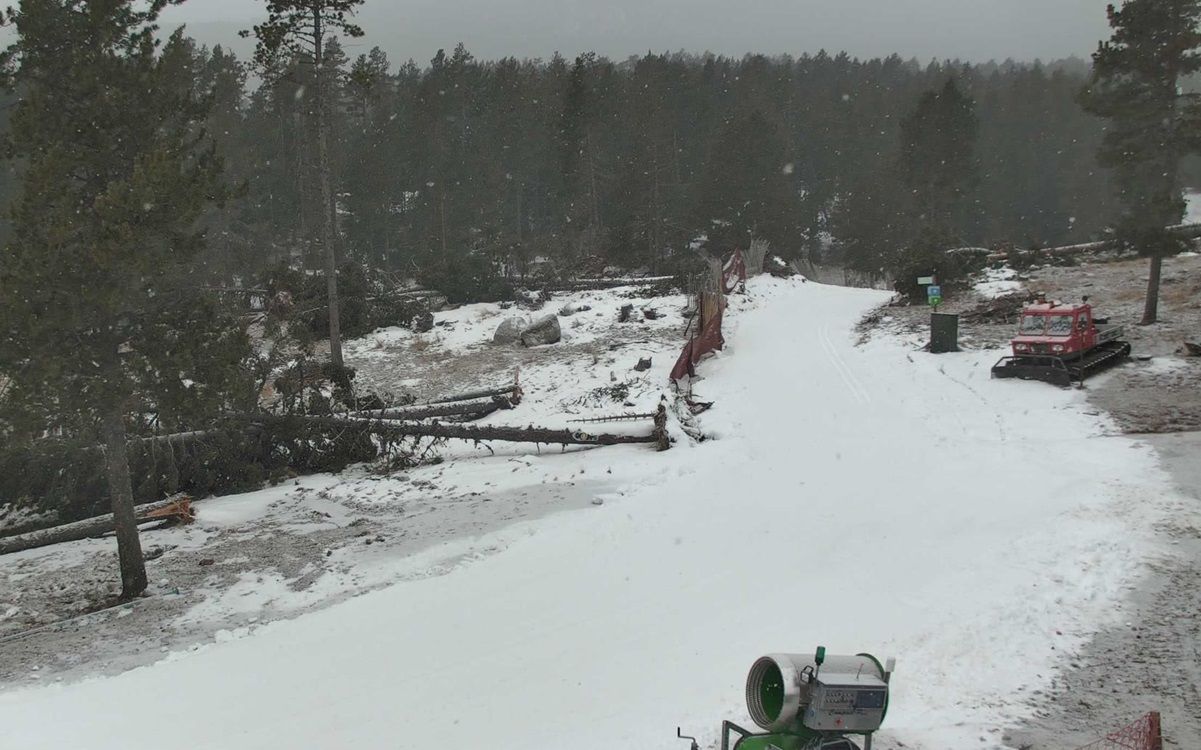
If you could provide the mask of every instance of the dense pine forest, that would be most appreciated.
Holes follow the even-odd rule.
[[[338,86],[329,115],[342,234],[349,255],[387,268],[412,271],[453,293],[479,297],[502,272],[521,274],[539,256],[571,269],[588,259],[665,270],[692,241],[706,237],[717,252],[758,236],[787,257],[841,258],[864,271],[879,267],[885,246],[916,219],[904,172],[903,124],[917,113],[921,96],[953,80],[967,100],[966,134],[940,132],[937,122],[913,124],[926,135],[967,139],[962,176],[949,186],[965,205],[951,230],[962,245],[1008,242],[1043,244],[1086,239],[1104,228],[1113,210],[1109,181],[1094,159],[1102,126],[1075,103],[1087,72],[1083,66],[971,66],[949,63],[921,67],[898,58],[864,61],[822,54],[791,60],[653,55],[619,64],[591,55],[571,60],[480,62],[461,47],[421,68],[409,62],[394,71],[378,49],[351,61],[332,53]],[[213,89],[216,102],[210,123],[234,178],[248,182],[247,199],[233,206],[213,244],[230,273],[269,262],[309,244],[319,210],[312,155],[304,149],[305,65],[247,93],[239,63],[219,50],[182,50],[183,78]],[[844,242],[831,246],[831,230]]]
[[[570,59],[480,61],[461,46],[421,67],[411,61],[395,67],[378,48],[351,60],[335,40],[327,51],[328,113],[338,233],[342,257],[441,287],[455,299],[489,298],[530,272],[611,264],[670,272],[698,244],[718,252],[762,238],[780,255],[846,266],[869,275],[897,270],[899,250],[936,225],[936,245],[945,246],[1046,245],[1094,239],[1112,223],[1116,203],[1110,176],[1095,163],[1104,123],[1082,110],[1077,96],[1088,80],[1088,64],[1076,59],[1049,64],[935,62],[925,66],[898,57],[864,60],[824,53],[782,58],[652,54],[618,63],[592,54]],[[227,283],[245,282],[284,262],[302,261],[319,242],[321,192],[310,122],[312,66],[299,58],[276,70],[254,70],[219,47],[208,50],[182,37],[166,45],[164,57],[179,83],[210,103],[207,124],[234,194],[208,218],[208,269]],[[20,180],[10,171],[2,187],[9,198]]]

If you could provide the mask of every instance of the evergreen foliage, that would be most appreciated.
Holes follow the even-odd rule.
[[[941,89],[923,94],[914,111],[901,122],[900,174],[918,234],[933,239],[933,244],[945,243],[948,247],[979,235],[979,204],[974,194],[977,181],[976,149],[978,126],[974,102],[960,90],[952,78]]]
[[[1100,163],[1115,170],[1124,213],[1117,225],[1119,239],[1152,259],[1143,324],[1156,323],[1162,259],[1183,249],[1185,245],[1165,229],[1181,220],[1185,209],[1180,180],[1182,158],[1201,149],[1201,96],[1180,90],[1185,78],[1201,71],[1201,0],[1128,0],[1119,8],[1111,5],[1108,10],[1112,39],[1102,43],[1094,56],[1094,75],[1081,97],[1084,108],[1110,121],[1099,154]]]
[[[456,300],[491,298],[537,274],[560,276],[613,264],[671,272],[702,235],[718,253],[760,231],[784,257],[843,262],[866,273],[891,273],[916,223],[903,174],[903,125],[923,101],[942,102],[949,80],[961,100],[975,102],[974,148],[967,181],[957,183],[951,234],[962,244],[1018,243],[1044,246],[1101,238],[1115,206],[1108,173],[1095,162],[1103,124],[1080,109],[1073,97],[1086,80],[1084,63],[975,65],[947,62],[921,67],[896,57],[868,61],[822,53],[794,58],[646,55],[619,63],[589,54],[575,59],[479,61],[461,46],[439,54],[423,69],[410,61],[395,68],[378,49],[349,60],[332,52],[327,62],[329,157],[339,248],[364,263],[439,286]],[[282,262],[323,264],[319,161],[313,148],[312,63],[302,50],[259,61],[271,68],[244,98],[223,94],[208,121],[237,181],[248,182],[246,199],[232,202],[210,245],[213,264],[244,280]],[[228,53],[197,49],[194,69],[221,71],[222,91],[232,91],[238,78]]]
[[[283,71],[307,70],[307,81],[296,90],[296,98],[305,100],[307,121],[310,131],[307,138],[297,143],[297,150],[303,147],[314,157],[318,204],[317,211],[328,301],[327,314],[331,361],[335,369],[343,368],[337,271],[338,257],[337,200],[335,195],[331,142],[336,136],[332,134],[331,112],[337,100],[331,84],[341,76],[345,58],[336,35],[340,33],[352,38],[363,36],[364,31],[348,19],[364,0],[267,0],[268,19],[242,35],[256,37],[255,64],[267,80]]]
[[[979,241],[983,234],[983,218],[979,193],[978,120],[974,101],[960,89],[954,78],[949,78],[941,88],[923,93],[912,110],[901,119],[897,162],[884,165],[875,181],[868,182],[839,197],[832,212],[832,229],[842,250],[842,260],[849,269],[871,278],[892,278],[897,290],[913,298],[924,296],[924,290],[915,284],[916,277],[935,275],[943,287],[953,289],[971,269],[968,255],[945,252]]]
[[[124,597],[137,596],[146,586],[133,512],[125,443],[128,426],[173,429],[247,395],[241,362],[249,350],[245,334],[213,301],[198,293],[206,278],[200,221],[207,206],[222,198],[221,166],[202,128],[209,100],[178,84],[176,58],[187,44],[178,32],[160,47],[153,22],[166,2],[138,3],[121,0],[26,0],[10,17],[19,37],[5,58],[21,96],[11,123],[9,150],[23,165],[22,191],[13,208],[11,239],[0,252],[0,369],[10,380],[3,402],[5,439],[16,445],[47,433],[94,439],[103,433],[110,500],[117,517]]]

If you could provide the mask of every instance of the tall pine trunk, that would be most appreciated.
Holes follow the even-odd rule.
[[[447,262],[448,252],[447,227],[446,216],[446,204],[445,187],[439,187],[439,210],[440,232],[440,242],[442,253],[442,262]]]
[[[1167,129],[1166,145],[1162,147],[1163,169],[1161,177],[1164,208],[1156,219],[1155,226],[1157,230],[1182,218],[1180,215],[1173,216],[1166,214],[1166,203],[1172,196],[1179,195],[1177,184],[1180,157],[1175,151],[1174,145],[1177,122],[1177,86],[1180,72],[1170,67],[1164,74],[1164,88],[1161,95],[1166,103],[1165,121]],[[1163,244],[1172,242],[1170,238],[1158,237],[1155,252],[1150,259],[1150,267],[1144,312],[1140,325],[1154,325],[1158,320],[1158,308],[1164,255],[1171,250]]]
[[[1163,255],[1155,254],[1150,259],[1150,270],[1144,312],[1140,325],[1150,325],[1156,323],[1158,318],[1158,308],[1163,259]]]
[[[122,600],[130,600],[142,594],[147,586],[147,576],[134,509],[134,503],[128,463],[124,414],[118,405],[106,411],[103,420],[104,454],[112,511],[114,516],[122,582]]]
[[[319,11],[314,7],[314,61],[316,138],[318,142],[318,164],[322,209],[322,241],[325,257],[325,271],[327,279],[330,351],[332,365],[339,370],[344,366],[340,330],[340,310],[337,280],[337,264],[334,219],[334,203],[328,141],[328,128],[326,114],[326,84],[324,72],[323,40],[324,30]]]

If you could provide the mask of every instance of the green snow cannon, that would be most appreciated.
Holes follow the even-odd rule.
[[[889,683],[896,661],[889,659],[886,666],[869,653],[850,656],[827,656],[824,647],[819,647],[813,656],[773,654],[762,657],[752,665],[746,683],[747,706],[752,719],[765,733],[756,734],[726,720],[722,726],[722,750],[861,750],[847,735],[864,737],[863,750],[871,750],[872,737],[884,721],[889,701]]]

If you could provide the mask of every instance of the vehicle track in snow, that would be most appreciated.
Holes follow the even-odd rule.
[[[864,405],[870,404],[872,399],[870,394],[860,381],[839,351],[830,334],[830,327],[826,324],[822,324],[818,330],[819,341],[831,364],[847,388],[855,402]]]

